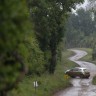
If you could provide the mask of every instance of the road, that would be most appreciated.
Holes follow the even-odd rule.
[[[94,65],[94,64],[89,62],[81,61],[79,59],[85,56],[86,54],[87,56],[87,52],[79,50],[70,50],[73,51],[77,54],[76,55],[69,58],[70,60],[76,63],[82,67],[84,67],[88,69],[90,71],[91,75],[89,79],[83,79],[77,78],[73,79],[70,81],[73,86],[65,90],[63,90],[55,94],[54,96],[96,96],[96,86],[95,85],[91,85],[93,84],[91,83],[93,78],[96,74],[96,65]]]

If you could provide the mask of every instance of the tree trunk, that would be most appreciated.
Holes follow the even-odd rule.
[[[56,63],[57,60],[56,59],[57,56],[55,55],[57,55],[56,50],[56,49],[52,50],[51,51],[51,58],[49,68],[49,72],[50,74],[54,74],[55,69],[56,65],[57,61]]]
[[[7,92],[3,91],[1,91],[0,94],[0,96],[7,96]]]

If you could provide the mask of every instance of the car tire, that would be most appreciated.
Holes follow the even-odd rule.
[[[86,79],[89,79],[89,77],[86,77]]]
[[[81,74],[80,78],[84,78],[83,74],[82,76]]]

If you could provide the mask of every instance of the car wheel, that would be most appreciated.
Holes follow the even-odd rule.
[[[81,74],[80,78],[84,78],[83,74],[82,76]]]
[[[89,77],[86,77],[86,79],[89,79]]]

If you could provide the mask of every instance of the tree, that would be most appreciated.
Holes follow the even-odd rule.
[[[90,11],[87,10],[86,12],[84,9],[79,9],[77,12],[78,15],[72,14],[70,16],[66,25],[66,35],[67,47],[82,47],[93,48],[95,44],[95,40],[96,32],[95,33],[96,29],[96,23],[95,18],[93,21],[92,18]]]
[[[45,62],[44,58],[44,54],[40,49],[38,43],[38,42],[35,35],[33,30],[32,29],[32,27],[31,29],[32,31],[29,32],[31,33],[27,33],[23,44],[24,47],[22,49],[23,51],[25,46],[26,50],[22,52],[24,53],[22,54],[26,54],[26,56],[22,58],[25,58],[26,60],[27,65],[28,63],[28,67],[29,69],[27,75],[36,75],[40,76],[45,70],[44,66]],[[31,27],[33,25],[32,24],[28,25]]]
[[[0,96],[6,96],[8,91],[15,87],[17,84],[17,83],[23,76],[26,72],[25,61],[23,57],[23,52],[20,46],[22,45],[24,38],[24,34],[27,32],[28,28],[28,24],[29,20],[27,8],[26,4],[26,0],[18,1],[20,0],[13,1],[15,0],[0,0],[0,31]]]
[[[56,63],[57,48],[59,44],[62,40],[62,38],[64,35],[64,23],[67,17],[67,13],[70,12],[72,7],[75,7],[75,4],[80,2],[84,0],[69,0],[71,1],[67,0],[29,0],[29,6],[32,19],[32,21],[34,24],[34,28],[36,32],[37,37],[40,45],[40,49],[41,48],[43,52],[46,52],[46,50],[50,50],[51,54],[50,62],[48,69],[50,73],[54,73],[55,69]]]

